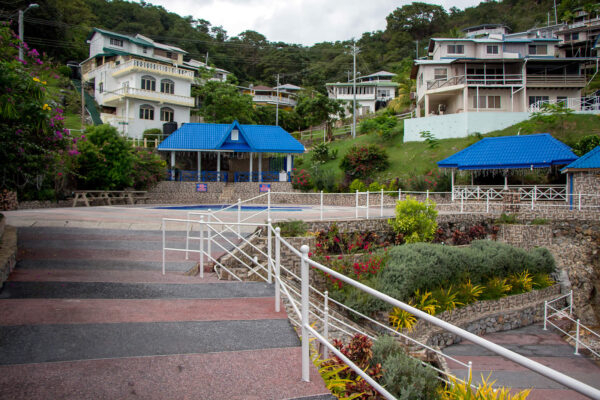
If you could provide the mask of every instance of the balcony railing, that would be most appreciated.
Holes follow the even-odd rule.
[[[600,96],[590,96],[588,97],[580,97],[561,99],[541,100],[533,104],[529,107],[529,112],[541,112],[545,111],[545,105],[563,104],[566,108],[577,111],[583,111],[600,112]]]
[[[118,65],[114,65],[112,69],[112,75],[117,76],[125,72],[126,70],[131,69],[143,71],[152,72],[159,74],[179,77],[189,79],[194,79],[194,71],[189,70],[148,61],[136,59],[132,59],[130,60]]]
[[[144,100],[157,101],[162,103],[166,103],[191,107],[194,106],[194,98],[187,96],[183,96],[167,93],[141,89],[129,87],[123,87],[110,92],[105,92],[104,103],[108,103],[121,100],[124,97],[130,97]]]
[[[277,96],[261,95],[256,95],[254,96],[253,97],[253,101],[256,102],[265,102],[275,104],[295,106],[297,102],[294,98],[281,97],[277,100]]]
[[[510,86],[523,84],[523,74],[472,74],[470,75],[463,75],[433,80],[427,82],[427,89],[430,90],[464,84],[471,85],[496,86]],[[538,86],[542,87],[549,86],[585,86],[586,82],[585,76],[581,75],[534,75],[528,74],[526,77],[527,86]]]
[[[583,75],[527,75],[527,86],[579,86],[584,87],[586,84],[586,77]]]

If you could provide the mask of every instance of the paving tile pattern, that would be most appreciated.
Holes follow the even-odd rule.
[[[65,228],[58,224],[54,227],[23,227],[19,229],[20,262],[0,295],[0,399],[236,399],[267,399],[328,400],[332,398],[315,369],[311,369],[311,383],[301,381],[300,342],[284,312],[274,312],[274,287],[260,282],[219,282],[213,274],[205,273],[205,279],[182,275],[198,262],[192,258],[188,261],[180,254],[169,255],[166,276],[161,274],[161,231]],[[181,232],[169,231],[169,245],[183,247],[186,242]],[[91,219],[81,226],[94,226]]]

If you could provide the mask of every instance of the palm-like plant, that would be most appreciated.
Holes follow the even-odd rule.
[[[484,290],[484,287],[481,285],[473,285],[469,278],[468,281],[460,285],[458,289],[458,296],[461,301],[465,304],[473,303],[480,297]]]
[[[436,289],[432,294],[433,298],[437,301],[436,312],[450,311],[454,309],[459,306],[464,305],[463,303],[458,300],[456,291],[453,290],[451,285],[446,291],[442,288]]]
[[[416,323],[416,317],[412,314],[400,308],[394,307],[388,318],[391,325],[397,330],[408,329],[406,330],[411,331]]]
[[[412,305],[420,310],[425,312],[431,315],[435,315],[437,306],[437,300],[432,297],[432,292],[426,291],[421,294],[419,289],[414,294],[414,304],[410,304]]]

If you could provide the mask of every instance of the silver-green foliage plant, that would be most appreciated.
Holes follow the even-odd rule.
[[[407,196],[406,200],[398,201],[396,205],[395,218],[388,221],[396,233],[403,234],[405,243],[427,242],[432,240],[437,227],[437,211],[435,202],[428,200],[421,202],[410,196]]]

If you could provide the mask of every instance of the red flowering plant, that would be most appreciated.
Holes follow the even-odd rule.
[[[291,176],[291,181],[293,189],[298,189],[304,191],[310,190],[312,186],[311,179],[309,172],[303,169],[298,170],[294,167]]]

